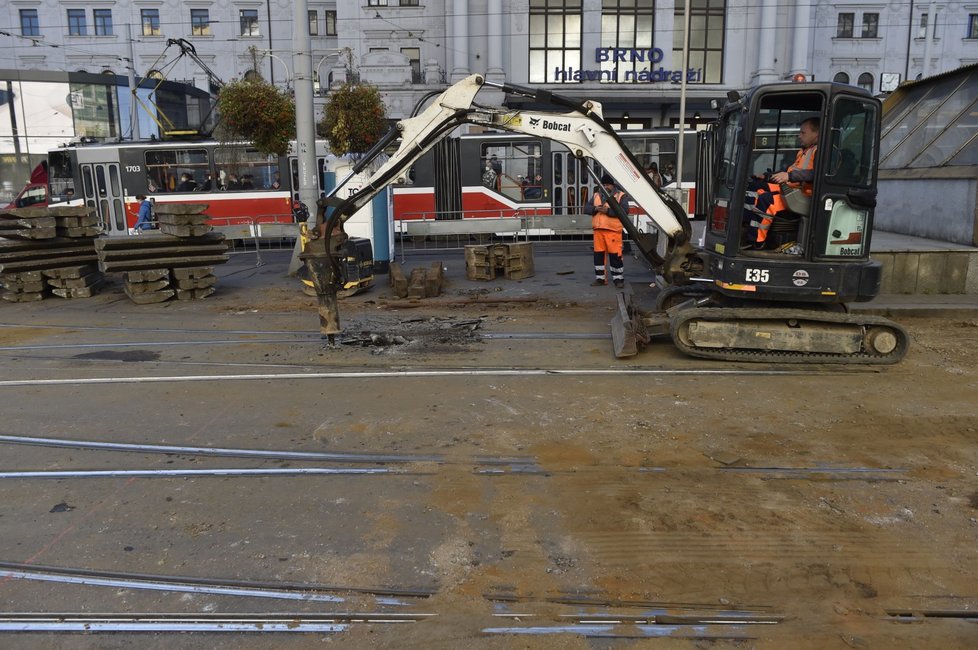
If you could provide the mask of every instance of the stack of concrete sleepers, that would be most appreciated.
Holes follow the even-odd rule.
[[[229,258],[223,233],[210,233],[198,236],[181,237],[148,231],[140,236],[99,238],[95,243],[102,272],[123,272],[126,296],[138,304],[161,302],[174,297],[181,299],[199,299],[213,293],[217,278],[213,273],[215,265],[225,263]]]
[[[98,233],[97,218],[84,206],[57,206],[49,208],[27,208],[0,211],[0,237],[8,241],[0,241],[0,284],[4,289],[0,297],[8,301],[20,302],[40,300],[49,295],[71,298],[89,297],[94,294],[102,283],[103,276],[96,266],[97,256],[94,245],[94,236]]]

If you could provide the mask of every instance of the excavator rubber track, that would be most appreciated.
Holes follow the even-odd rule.
[[[895,364],[904,357],[909,347],[909,337],[901,326],[883,317],[806,309],[760,308],[753,307],[690,307],[670,313],[669,328],[673,342],[684,354],[704,358],[731,361],[813,364]]]

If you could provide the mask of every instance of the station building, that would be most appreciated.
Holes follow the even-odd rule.
[[[116,76],[107,86],[124,87],[131,68],[136,79],[161,79],[188,86],[186,104],[194,115],[195,90],[213,95],[216,83],[257,74],[280,86],[291,86],[294,74],[292,56],[295,30],[307,30],[311,37],[317,118],[331,88],[350,80],[378,85],[392,119],[408,117],[422,98],[474,72],[491,80],[546,88],[570,96],[601,101],[606,118],[619,129],[671,127],[680,123],[680,87],[686,79],[685,125],[693,128],[712,117],[708,102],[730,91],[795,77],[851,83],[879,94],[894,91],[899,84],[978,62],[978,5],[961,2],[930,3],[921,0],[793,2],[773,0],[689,0],[688,62],[682,62],[686,8],[683,0],[403,0],[309,1],[303,16],[290,0],[91,0],[9,0],[0,11],[0,91],[9,108],[0,115],[0,156],[31,150],[23,139],[39,132],[39,115],[20,109],[25,122],[12,122],[21,93],[14,85],[24,78],[36,79],[43,74]],[[101,105],[107,123],[95,128],[72,119],[73,136],[128,137],[124,101]],[[198,62],[184,56],[169,41],[183,39],[194,47]],[[482,101],[519,106],[522,98],[499,93]],[[19,167],[3,172],[3,181],[25,172]]]

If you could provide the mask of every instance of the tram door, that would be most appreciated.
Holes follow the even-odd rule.
[[[583,212],[582,206],[590,199],[590,186],[591,182],[586,171],[587,159],[577,159],[566,151],[552,153],[553,187],[552,196],[554,214],[579,214]]]
[[[90,210],[94,210],[98,216],[100,228],[107,234],[127,234],[128,228],[126,219],[120,175],[120,165],[116,161],[107,163],[93,163],[81,165],[81,173],[85,204]]]

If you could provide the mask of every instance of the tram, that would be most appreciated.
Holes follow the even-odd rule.
[[[404,183],[393,188],[393,211],[395,220],[446,220],[580,214],[583,206],[592,200],[596,181],[604,171],[594,162],[576,158],[560,143],[525,135],[496,132],[463,135],[443,140],[416,162]],[[661,172],[678,163],[679,130],[626,130],[620,134],[639,162],[646,166],[655,162]],[[695,169],[696,133],[688,130],[684,136],[684,178],[693,178]],[[695,195],[694,183],[682,183],[682,202],[692,217]],[[589,165],[596,176],[588,174]]]
[[[136,222],[139,205],[136,196],[143,195],[152,198],[156,205],[206,203],[213,226],[293,222],[292,201],[298,186],[297,162],[294,155],[278,156],[263,154],[245,144],[228,143],[212,140],[194,141],[158,141],[107,143],[77,143],[48,152],[48,205],[81,202],[96,212],[106,234],[127,234]],[[320,192],[326,185],[326,141],[317,141],[317,173]]]

